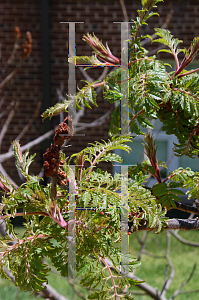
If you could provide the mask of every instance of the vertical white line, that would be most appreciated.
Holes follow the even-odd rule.
[[[72,56],[76,56],[76,46],[75,29],[75,25],[78,23],[85,23],[83,22],[59,22],[61,23],[65,23],[69,24],[69,36],[68,41],[69,39],[68,50],[68,58],[71,58]],[[70,62],[69,61],[69,66],[68,75],[69,73],[68,82],[68,94],[69,96],[77,94],[76,93],[76,69],[76,65]],[[73,104],[69,105],[68,110],[68,116],[70,116],[72,120],[75,120],[76,110],[76,103],[74,102]],[[74,132],[73,136],[74,135],[76,135],[76,124],[73,124]],[[72,127],[71,121],[69,119],[68,122],[69,127]]]
[[[129,36],[128,27],[128,22],[122,22],[121,25],[121,96],[121,125],[121,135],[129,134],[129,124],[128,126],[129,120],[129,107],[128,109],[129,103],[128,99],[129,93],[129,80],[128,54],[128,40]],[[127,67],[126,69],[122,67],[122,65],[126,65]]]
[[[76,85],[75,68],[75,64],[69,62],[69,68],[68,87],[68,93],[69,97],[76,94]],[[75,22],[69,22],[69,48],[68,57],[70,58],[75,55],[76,57],[76,52],[75,33]],[[74,102],[73,104],[69,105],[68,110],[68,114],[71,118],[73,120],[74,120],[76,112],[76,106]],[[70,124],[71,121],[69,119],[69,122],[68,124],[70,128],[72,124]],[[74,126],[74,135],[76,132],[75,123]]]
[[[121,181],[121,227],[121,271],[124,275],[129,273],[129,246],[128,227],[128,219],[129,207],[128,203],[129,199],[128,194],[128,165],[122,165],[121,168],[121,175],[123,175],[123,177]]]
[[[69,239],[68,246],[68,275],[69,279],[75,279],[76,275],[76,222],[75,224],[76,218],[76,213],[75,215],[76,209],[76,202],[75,195],[77,191],[76,191],[75,170],[75,165],[70,165],[69,168],[69,203],[68,207],[69,211],[69,218],[68,235]]]

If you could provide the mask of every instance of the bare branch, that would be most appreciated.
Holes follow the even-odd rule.
[[[169,230],[176,229],[188,231],[191,230],[199,229],[199,220],[197,219],[170,219],[165,223],[167,223],[166,227],[164,227],[165,230]],[[153,231],[158,230],[159,224],[159,222],[157,223],[155,227],[151,228],[150,229],[149,224],[147,221],[143,220],[142,221],[143,224],[138,227],[137,231],[141,231],[144,230],[149,231]],[[129,234],[130,232],[132,233],[137,230],[134,230],[133,227],[133,222],[129,222]]]
[[[3,176],[7,177],[14,186],[18,187],[18,186],[7,173],[5,169],[3,167],[1,163],[0,164],[0,172]]]
[[[39,101],[36,108],[35,112],[33,116],[29,121],[28,123],[23,129],[20,133],[15,139],[18,140],[20,140],[25,134],[29,129],[31,126],[34,120],[35,120],[39,113],[40,112],[41,102]],[[8,151],[11,151],[12,149],[12,145],[10,146]]]
[[[158,255],[148,252],[150,251],[144,250],[143,249],[143,254],[148,255],[146,256],[152,257],[157,259],[161,259],[165,258],[165,255]]]
[[[104,122],[110,119],[110,114],[111,116],[112,109],[111,109],[109,110],[108,110],[105,114],[94,121],[90,123],[79,123],[77,124],[82,126],[81,127],[77,127],[76,130],[77,131],[81,131],[88,127],[94,127],[102,125]]]
[[[52,135],[54,134],[54,129],[51,130],[44,134],[40,136],[34,140],[28,143],[21,147],[21,151],[23,152],[32,147],[40,143],[44,140],[48,138]],[[14,156],[14,152],[12,151],[2,154],[0,154],[0,162],[4,162],[5,161],[13,156]]]
[[[147,55],[147,56],[151,56],[157,54],[158,51],[167,47],[164,45],[160,45],[159,47],[155,48],[155,49],[148,52]]]
[[[104,67],[102,74],[98,77],[97,81],[102,81],[107,74],[109,69],[109,67],[105,66],[107,67]]]
[[[6,84],[19,72],[22,67],[24,63],[24,61],[18,65],[5,79],[0,82],[0,90],[3,89]]]
[[[81,123],[82,126],[78,128],[76,128],[76,131],[81,131],[88,127],[93,127],[102,125],[106,120],[108,120],[112,110],[108,110],[105,115],[102,116],[96,120],[90,123]],[[48,138],[52,135],[54,134],[54,129],[51,130],[44,134],[32,141],[22,146],[21,147],[21,151],[23,152],[32,147],[40,143],[44,140]],[[6,153],[0,154],[0,163],[5,161],[13,156],[14,156],[14,152],[12,151]],[[56,126],[55,130],[57,128]]]
[[[15,43],[14,43],[12,52],[10,56],[6,62],[3,69],[2,68],[1,74],[4,74],[8,66],[12,64],[14,61],[16,57],[17,52],[20,48],[19,42],[21,37],[21,32],[20,27],[16,26],[15,26],[14,30],[15,36]]]
[[[141,247],[138,257],[138,261],[141,261],[142,254],[145,253],[146,255],[145,249],[146,245],[146,241],[148,234],[148,233],[146,230],[143,234],[141,241],[140,239],[139,241],[141,245]]]
[[[2,97],[0,101],[0,108],[1,108],[5,101],[8,94],[8,91],[5,91],[3,96]],[[1,92],[1,91],[0,90],[0,92]]]
[[[56,91],[58,96],[58,102],[60,103],[65,100],[65,97],[63,96],[64,86],[63,82],[60,83],[60,89],[59,87]],[[60,114],[60,123],[64,121],[64,114],[62,111]]]
[[[182,243],[190,246],[199,247],[199,243],[191,241],[189,241],[181,237],[177,232],[178,231],[171,230],[173,231],[170,231],[172,235]]]
[[[19,102],[16,102],[15,107],[13,110],[11,110],[9,114],[5,123],[4,124],[2,129],[0,133],[0,150],[1,148],[2,141],[8,129],[8,127],[13,118],[16,111],[19,105]]]
[[[14,106],[15,102],[16,101],[11,101],[11,102],[2,112],[1,114],[0,112],[0,118],[1,118]],[[3,98],[2,99],[3,101]]]
[[[71,286],[73,290],[78,296],[80,298],[84,300],[86,300],[86,299],[83,294],[78,291],[74,284],[73,280],[72,279],[68,279],[68,281]]]
[[[8,271],[4,266],[3,269],[6,275],[14,282],[15,282],[15,278],[12,274],[12,273]]]
[[[47,300],[47,299],[52,300],[69,300],[69,299],[58,293],[53,287],[48,284],[44,284],[42,285],[46,287],[46,289],[41,291],[39,294],[39,295]]]
[[[83,67],[79,67],[80,70],[83,75],[88,82],[92,83],[94,80],[94,79],[89,76],[89,75]]]
[[[165,271],[165,281],[163,287],[162,286],[161,296],[166,296],[166,294],[175,275],[175,270],[171,260],[170,257],[171,241],[171,237],[170,232],[167,232],[167,251],[166,255],[167,263]],[[167,280],[168,274],[168,267],[170,267],[171,271],[170,277]]]
[[[176,290],[170,299],[171,300],[173,300],[177,295],[181,293],[182,294],[185,292],[181,292],[181,291],[182,288],[189,283],[189,282],[193,276],[196,269],[197,264],[195,263],[191,272],[187,280],[183,283],[181,285],[178,289],[179,290]]]
[[[152,299],[159,300],[167,300],[166,297],[165,297],[158,292],[157,288],[153,288],[153,287],[145,282],[137,285],[135,286],[137,287],[145,292],[145,294],[149,295]],[[133,273],[130,273],[126,275],[124,272],[116,268],[113,264],[109,259],[105,258],[106,264],[112,269],[122,275],[125,275],[125,277],[139,281],[141,281],[143,280],[133,275]],[[93,259],[97,259],[97,258],[90,255]],[[101,263],[105,265],[104,261],[101,260]]]
[[[131,294],[136,295],[142,295],[143,296],[147,294],[145,292],[137,291],[133,290],[133,292],[131,289]]]
[[[157,288],[154,288],[150,285],[145,282],[137,285],[136,286],[136,287],[142,290],[153,299],[158,300],[167,300],[167,299],[164,295],[160,295],[160,293],[159,293]],[[131,274],[129,274],[125,277],[131,278],[137,280],[141,280],[141,279],[135,276],[131,276]]]
[[[125,22],[128,22],[129,19],[126,8],[124,1],[125,0],[120,0],[120,4],[122,8],[123,13]]]

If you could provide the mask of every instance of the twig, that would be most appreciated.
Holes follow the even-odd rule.
[[[133,292],[131,289],[131,294],[135,295],[139,295],[144,296],[147,294],[145,292],[137,291],[133,290]]]
[[[8,90],[6,91],[5,91],[3,96],[2,97],[0,101],[0,108],[1,108],[5,101],[8,94]],[[1,89],[0,91],[1,93]]]
[[[178,291],[177,289],[169,300],[173,300],[177,295],[181,293],[182,294],[185,292],[181,292],[181,289],[186,285],[187,285],[193,276],[196,269],[197,264],[195,263],[191,272],[187,280],[183,283],[181,285],[178,289]]]
[[[11,110],[7,118],[7,120],[6,120],[0,133],[0,150],[1,148],[2,141],[8,129],[8,127],[10,123],[11,122],[14,115],[19,105],[19,102],[16,102],[15,107],[13,110]]]
[[[76,289],[75,285],[74,284],[72,279],[69,279],[68,281],[71,286],[73,290],[78,296],[80,298],[84,300],[86,300],[86,299],[82,293]]]
[[[93,85],[91,86],[94,88],[98,88],[96,87],[102,86],[107,82],[104,81]]]
[[[123,13],[125,22],[128,22],[129,19],[126,8],[124,1],[125,0],[120,0],[120,4],[122,8]]]
[[[44,140],[48,138],[52,135],[54,134],[54,129],[51,129],[51,130],[44,134],[32,141],[22,146],[21,147],[21,151],[23,152],[32,147],[40,143]],[[82,126],[78,128],[76,128],[76,131],[81,131],[88,127],[92,127],[99,126],[102,124],[103,124],[104,120],[108,119],[109,114],[110,116],[111,110],[108,110],[105,115],[90,123],[84,123],[84,126]],[[12,151],[6,153],[0,154],[0,163],[5,161],[13,156],[14,156],[14,152]],[[55,130],[57,128],[56,126]]]
[[[148,252],[150,251],[144,250],[143,249],[143,254],[147,255],[147,256],[159,259],[161,259],[165,258],[165,255],[158,255]]]
[[[199,289],[194,290],[182,291],[179,292],[179,294],[188,294],[195,293],[199,293]]]
[[[109,110],[105,113],[105,114],[94,121],[90,123],[78,123],[76,124],[81,125],[81,127],[77,127],[76,129],[77,131],[81,131],[88,127],[91,128],[89,127],[94,127],[102,125],[104,122],[110,118],[110,115],[112,111],[112,109],[111,109]]]
[[[43,178],[44,174],[44,172],[43,165],[38,175],[38,178]]]
[[[20,46],[19,45],[19,39],[16,39],[15,44],[14,42],[13,50],[10,56],[6,62],[1,72],[1,76],[4,74],[7,69],[7,67],[11,65],[15,58],[17,52]]]
[[[28,123],[23,129],[20,133],[15,139],[16,140],[20,140],[29,129],[31,126],[33,122],[38,115],[40,111],[41,103],[40,101],[39,101],[36,108],[35,112],[33,116],[29,121]],[[8,151],[11,151],[12,149],[12,145],[10,146]]]
[[[6,275],[14,282],[15,282],[15,278],[12,273],[8,271],[4,266],[3,269]]]
[[[165,274],[165,281],[163,287],[162,286],[161,296],[165,296],[166,298],[166,294],[175,275],[175,271],[174,267],[170,258],[171,241],[171,237],[170,232],[167,232],[167,254],[166,252],[167,266],[169,266],[171,270],[171,272],[170,276],[167,280],[168,274],[167,275],[168,269],[168,267],[166,267]]]
[[[154,55],[155,54],[160,50],[165,48],[167,46],[163,45],[158,46],[160,47],[155,48],[155,49],[148,52],[147,55],[148,56]]]
[[[178,240],[182,243],[190,246],[199,247],[199,243],[191,241],[189,241],[180,236],[177,232],[178,231],[172,230],[169,232]]]
[[[15,102],[16,101],[12,101],[2,112],[1,114],[0,112],[0,118],[1,118],[14,106]]]
[[[146,112],[143,110],[139,111],[130,121],[130,125],[131,123],[131,122],[135,120],[138,116]]]
[[[185,73],[181,74],[178,75],[178,78],[180,78],[184,76],[187,76],[188,75],[196,72],[199,71],[199,68],[197,68],[193,70]]]
[[[18,186],[13,180],[7,173],[2,164],[0,162],[0,172],[3,176],[7,177],[14,186],[18,188]]]
[[[18,73],[22,67],[24,63],[24,60],[23,62],[19,64],[19,66],[14,69],[5,79],[1,81],[0,86],[0,90],[3,89],[4,86]]]
[[[58,293],[51,285],[47,284],[41,284],[46,288],[40,292],[39,295],[47,300],[47,299],[52,300],[69,300],[69,299]]]
[[[44,140],[48,138],[53,134],[54,134],[54,129],[51,130],[44,134],[40,136],[34,140],[28,143],[21,147],[21,151],[23,152],[32,147],[40,143]],[[2,154],[0,154],[0,162],[4,162],[5,161],[13,156],[14,156],[14,151],[12,151]]]
[[[57,91],[58,98],[58,102],[60,103],[65,100],[65,97],[63,96],[64,86],[63,82],[60,83],[60,88],[59,88],[55,91]],[[64,114],[62,111],[60,114],[60,123],[64,121]]]
[[[142,254],[144,253],[146,245],[146,241],[148,234],[146,230],[143,234],[142,239],[139,241],[141,245],[141,247],[138,257],[138,261],[141,261]]]

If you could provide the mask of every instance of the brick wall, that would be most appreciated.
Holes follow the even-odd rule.
[[[83,34],[95,32],[96,36],[103,40],[103,42],[107,42],[114,55],[120,56],[120,24],[112,23],[123,21],[123,15],[119,0],[115,1],[111,0],[107,1],[82,1],[50,0],[49,5],[50,55],[50,62],[51,78],[50,91],[52,104],[57,103],[57,90],[62,82],[64,86],[64,94],[67,94],[68,74],[67,66],[68,44],[68,24],[60,24],[61,21],[69,22],[74,21],[80,21],[85,23],[76,25],[76,35],[77,55],[82,55],[91,54],[91,49],[82,39]],[[27,30],[31,31],[33,38],[33,52],[23,68],[16,77],[16,81],[4,89],[1,93],[0,100],[6,89],[8,93],[6,100],[1,109],[0,114],[5,106],[12,101],[20,101],[19,106],[10,124],[1,146],[1,153],[6,152],[12,142],[17,136],[32,116],[38,102],[43,100],[42,91],[42,69],[41,28],[42,24],[41,15],[41,4],[39,0],[21,0],[13,1],[3,0],[0,4],[0,21],[1,67],[3,67],[5,62],[11,53],[14,41],[14,28],[17,24],[22,30],[22,43]],[[174,10],[173,17],[168,26],[173,35],[184,41],[184,46],[188,48],[193,37],[198,35],[199,29],[199,21],[198,17],[199,7],[198,1],[193,0],[173,1],[168,0],[163,3],[159,3],[157,10],[161,17],[154,16],[149,21],[149,26],[142,30],[142,34],[152,34],[155,27],[161,26],[165,20],[170,10]],[[71,140],[72,147],[67,150],[68,154],[79,151],[90,142],[101,139],[108,139],[107,133],[109,126],[109,122],[98,128],[90,128],[83,132],[84,137],[76,136]],[[90,122],[104,114],[110,107],[103,99],[100,94],[98,99],[99,107],[94,109],[93,114],[88,108],[82,121]],[[41,121],[39,115],[29,130],[20,142],[22,145],[38,137],[43,131],[42,126],[46,126]],[[44,151],[43,145],[37,145],[30,151],[37,152],[37,158],[31,170],[36,174],[42,165],[42,154]],[[125,0],[125,2],[129,19],[136,17],[136,11],[140,6],[140,0]],[[10,159],[3,164],[5,168],[15,179],[18,182],[16,171],[13,171],[14,159]],[[101,74],[103,68],[96,68],[88,71],[89,75],[95,79]],[[76,76],[78,85],[81,86],[82,74],[77,68]],[[5,116],[0,119],[0,127],[2,128],[6,120]],[[54,125],[59,122],[59,118],[54,118],[52,124]],[[154,44],[148,48],[151,50],[158,45]],[[13,70],[14,64],[8,70],[6,74]],[[163,54],[165,58],[172,58],[171,56]]]
[[[12,142],[18,135],[32,116],[34,111],[37,106],[38,101],[41,101],[41,47],[41,33],[40,4],[38,0],[32,1],[1,1],[0,6],[0,32],[1,54],[0,64],[2,69],[10,55],[12,51],[15,40],[14,31],[15,26],[19,26],[21,30],[21,38],[20,45],[21,47],[26,38],[26,31],[30,31],[32,33],[34,42],[32,54],[17,75],[15,81],[11,81],[0,93],[0,102],[5,91],[7,91],[7,96],[0,111],[1,113],[9,103],[18,101],[19,105],[18,108],[14,114],[2,143],[1,148],[1,153],[7,152]],[[22,145],[36,138],[41,132],[41,121],[39,116],[25,135],[21,138],[20,142]],[[13,158],[6,161],[3,165],[7,172],[16,178],[18,178],[17,172],[15,171],[14,164],[14,160]],[[37,152],[37,158],[33,167],[33,172],[40,169],[41,161],[40,153],[41,147],[39,146],[34,147],[34,152]],[[15,64],[10,65],[5,74],[1,75],[1,80],[7,76],[15,68]],[[0,128],[2,128],[7,118],[7,114],[0,119]],[[17,55],[17,64],[20,62],[22,48]]]

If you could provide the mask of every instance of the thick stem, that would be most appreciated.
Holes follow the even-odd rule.
[[[191,230],[199,229],[199,220],[197,219],[170,219],[165,223],[167,224],[166,227],[164,227],[165,230],[169,230],[176,229],[188,231]],[[139,225],[137,230],[135,230],[133,228],[133,222],[129,222],[129,233],[131,233],[135,231],[144,231],[142,230],[149,231],[157,231],[159,226],[159,222],[157,222],[156,226],[152,228],[149,227],[149,222],[147,221],[142,220],[142,224],[140,226]]]
[[[179,62],[176,52],[173,51],[173,55],[176,63],[176,72],[179,68]]]
[[[179,74],[178,77],[179,78],[184,77],[182,76],[187,76],[188,75],[196,72],[199,71],[199,68],[196,69],[188,72],[187,72],[183,74]]]

